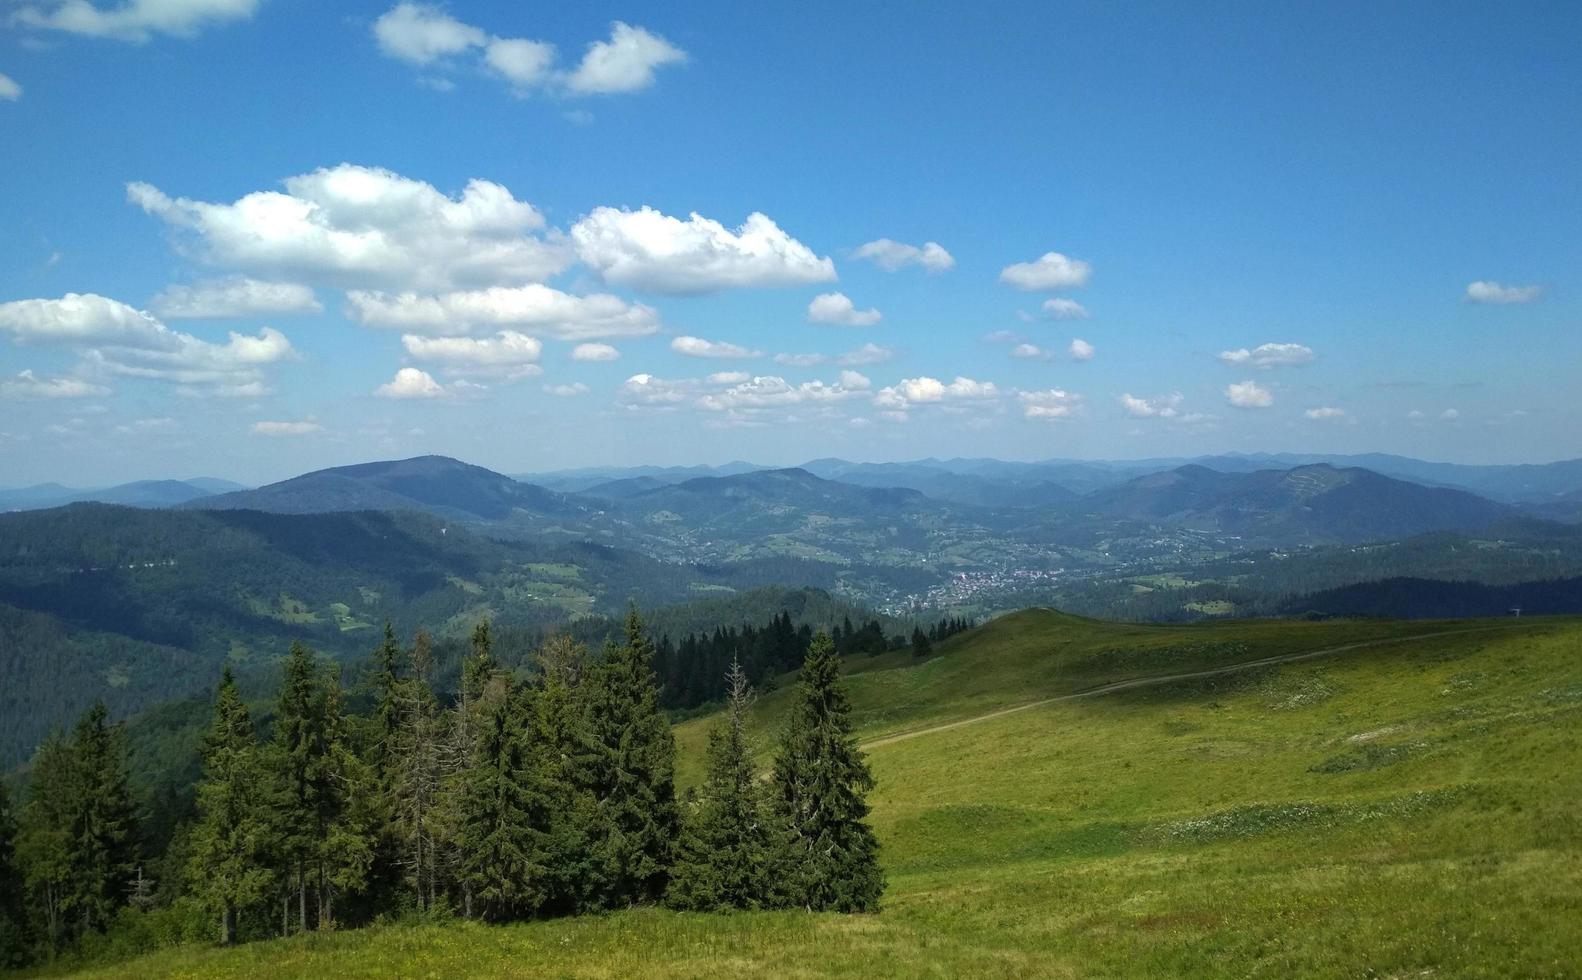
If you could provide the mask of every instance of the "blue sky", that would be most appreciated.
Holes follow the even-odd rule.
[[[824,454],[876,460],[963,455],[1118,458],[1228,451],[1386,451],[1462,461],[1537,461],[1582,455],[1582,180],[1582,67],[1577,4],[1092,5],[730,4],[309,3],[304,0],[0,0],[0,485],[210,474],[257,482],[336,463],[439,451],[510,472],[612,463],[795,462]]]

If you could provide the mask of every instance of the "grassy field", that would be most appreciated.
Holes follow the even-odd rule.
[[[765,914],[702,917],[645,909],[610,916],[507,927],[397,926],[222,949],[181,948],[83,974],[103,977],[794,976],[1568,977],[1582,975],[1582,623],[1572,620],[1405,624],[1230,622],[1184,627],[1120,626],[1028,610],[952,640],[922,663],[900,653],[853,662],[849,685],[878,785],[872,803],[890,885],[882,913],[856,917]],[[1171,674],[1361,643],[1374,644],[1323,657],[1091,697],[1038,703],[1119,679]],[[680,726],[684,781],[695,779],[706,719]],[[767,750],[786,689],[763,696],[755,710],[756,737]]]

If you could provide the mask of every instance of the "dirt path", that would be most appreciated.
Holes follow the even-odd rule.
[[[1361,642],[1309,651],[1263,658],[1205,670],[1137,678],[1109,683],[1077,692],[1043,699],[997,710],[969,718],[881,737],[860,743],[862,748],[869,749],[916,737],[944,731],[1060,702],[1089,698],[1122,691],[1161,685],[1187,680],[1225,675],[1259,667],[1297,662],[1371,647],[1391,645],[1472,633],[1517,629],[1522,627],[1513,623],[1508,625],[1467,628]]]

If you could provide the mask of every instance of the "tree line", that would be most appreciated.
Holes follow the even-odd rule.
[[[662,709],[654,648],[635,609],[626,620],[624,641],[610,641],[598,656],[565,636],[550,637],[537,652],[537,672],[524,682],[499,664],[487,623],[474,630],[456,698],[442,704],[432,685],[432,645],[421,629],[404,650],[388,626],[376,655],[367,713],[348,713],[337,667],[322,663],[300,642],[290,649],[266,738],[226,669],[204,742],[195,816],[153,862],[167,882],[144,878],[137,812],[129,788],[120,727],[96,704],[68,735],[48,738],[35,756],[27,797],[16,814],[0,786],[0,964],[13,965],[156,919],[184,939],[199,927],[221,943],[354,925],[399,915],[462,916],[493,922],[608,910],[655,902],[690,910],[781,908],[859,912],[875,909],[884,886],[865,800],[873,779],[852,738],[835,642],[822,632],[810,638],[769,780],[761,779],[744,733],[752,686],[739,660],[725,669],[725,718],[711,731],[703,786],[679,799],[674,787],[675,742]]]

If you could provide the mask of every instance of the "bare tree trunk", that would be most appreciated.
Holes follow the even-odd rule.
[[[299,860],[298,866],[299,892],[299,931],[305,933],[307,929],[307,918],[306,895],[307,890],[306,869]]]

